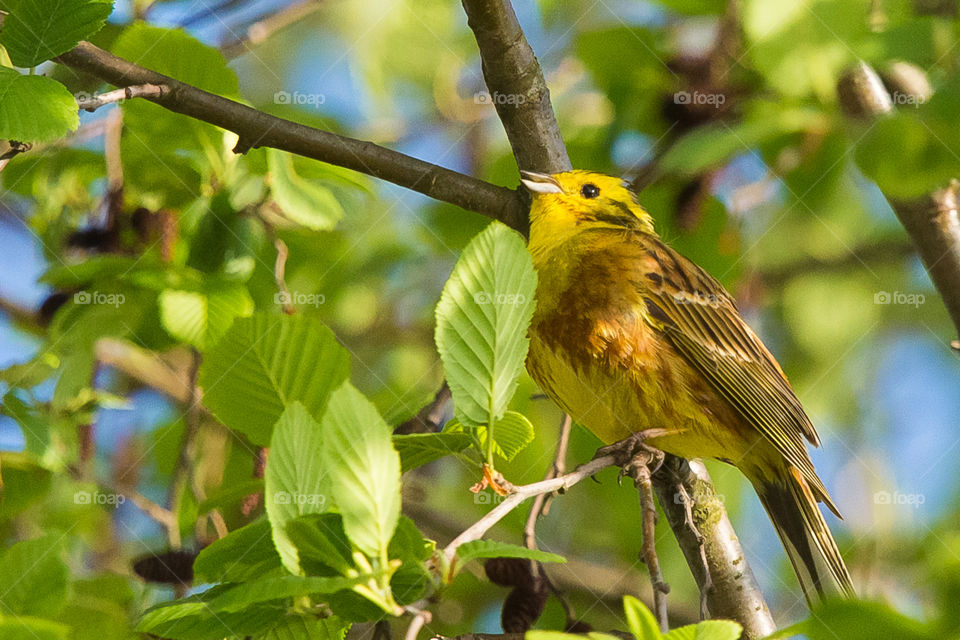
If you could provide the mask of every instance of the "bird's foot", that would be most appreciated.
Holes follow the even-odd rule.
[[[594,457],[614,456],[615,463],[622,468],[618,476],[618,482],[625,476],[635,477],[637,469],[644,468],[648,469],[651,475],[659,469],[666,455],[661,450],[646,444],[646,440],[666,434],[666,429],[653,428],[636,432],[624,440],[599,448]]]

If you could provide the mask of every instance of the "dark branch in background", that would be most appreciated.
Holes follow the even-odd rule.
[[[551,173],[569,170],[571,165],[551,104],[548,89],[539,64],[521,29],[509,0],[462,0],[469,26],[474,33],[480,52],[484,77],[493,103],[503,125],[518,165],[521,169]]]
[[[473,178],[371,143],[342,136],[270,115],[234,101],[215,95],[121,59],[87,42],[81,42],[77,47],[57,58],[58,62],[120,87],[149,84],[164,86],[170,90],[164,95],[145,98],[174,112],[186,115],[236,133],[240,137],[235,150],[240,153],[255,147],[271,147],[358,171],[501,221],[522,232],[527,228],[526,207],[518,192]]]
[[[959,183],[954,179],[950,184],[914,201],[904,202],[887,197],[894,211],[909,235],[945,305],[960,337],[960,210],[958,206]],[[893,110],[893,103],[887,89],[877,72],[864,62],[860,62],[841,77],[837,86],[838,96],[843,107],[850,117],[868,121],[884,116]],[[953,348],[960,351],[960,339],[953,341]]]

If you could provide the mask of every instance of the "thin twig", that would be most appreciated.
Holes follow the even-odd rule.
[[[195,393],[201,357],[198,351],[192,349],[192,360],[190,374],[190,395],[186,409],[184,430],[177,459],[174,466],[168,499],[170,510],[175,515],[179,513],[190,472],[191,462],[193,455],[193,446],[202,416],[199,411],[199,403]],[[172,548],[178,549],[181,545],[179,526],[168,528],[168,535]]]
[[[322,7],[323,3],[318,0],[302,0],[255,22],[244,29],[243,35],[219,46],[221,53],[228,59],[233,59],[251,50],[252,46],[258,45],[278,31],[302,20]]]
[[[432,621],[432,614],[427,610],[417,610],[414,614],[410,624],[405,634],[404,640],[416,640],[417,637],[424,625]]]
[[[615,465],[616,461],[615,456],[609,455],[594,459],[589,462],[579,466],[571,472],[560,477],[535,483],[513,487],[513,492],[493,509],[450,542],[442,552],[448,563],[452,563],[458,547],[465,543],[479,539],[500,520],[527,499],[540,494],[553,492],[568,488],[608,467]]]
[[[547,515],[554,493],[537,495],[531,509],[524,528],[524,543],[527,548],[537,549],[535,529],[539,517]],[[565,471],[565,461],[569,442],[569,438],[572,425],[572,420],[569,414],[565,414],[562,420],[559,439],[552,466],[545,476],[544,480],[550,480],[561,476]]]
[[[654,497],[649,465],[645,464],[631,466],[635,484],[640,496],[642,520],[642,551],[643,561],[647,566],[653,590],[654,612],[662,632],[667,632],[669,628],[667,609],[667,595],[670,589],[663,577],[656,549],[656,540],[655,536],[657,513]]]
[[[166,85],[148,84],[128,86],[123,88],[92,96],[79,93],[76,98],[79,108],[91,112],[95,111],[99,108],[109,104],[118,103],[128,99],[137,98],[160,98],[169,93],[169,89]]]

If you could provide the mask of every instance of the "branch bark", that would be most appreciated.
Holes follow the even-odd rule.
[[[777,630],[772,617],[724,507],[713,487],[709,474],[701,462],[685,460],[668,455],[663,465],[653,477],[654,485],[661,505],[696,581],[704,594],[711,617],[733,619],[743,626],[743,638],[747,640],[765,637]],[[685,495],[693,499],[693,508],[688,512],[684,505],[686,500],[677,487],[682,487]]]
[[[150,84],[167,87],[169,91],[162,95],[143,97],[169,110],[186,115],[236,133],[240,137],[235,150],[239,154],[256,147],[271,147],[358,171],[379,178],[500,221],[522,232],[527,229],[527,206],[524,199],[517,191],[494,185],[377,145],[292,122],[199,89],[117,57],[87,42],[82,42],[72,50],[56,58],[59,63],[88,73],[118,87]]]
[[[474,33],[480,52],[483,74],[492,101],[505,130],[519,168],[526,170],[555,173],[571,169],[571,163],[552,108],[548,89],[539,64],[521,29],[509,0],[462,0],[469,26]]]
[[[887,198],[897,216],[909,235],[946,307],[959,337],[951,344],[955,350],[960,351],[960,209],[958,205],[959,182],[953,179],[950,184],[914,201],[905,202]],[[838,95],[846,113],[853,118],[868,121],[883,117],[895,109],[892,100],[879,76],[873,68],[864,62],[860,62],[842,76],[837,83]]]

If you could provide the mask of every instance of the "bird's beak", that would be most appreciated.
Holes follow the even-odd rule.
[[[521,181],[528,190],[535,193],[548,194],[558,194],[563,193],[561,186],[554,176],[547,174],[520,170]]]

